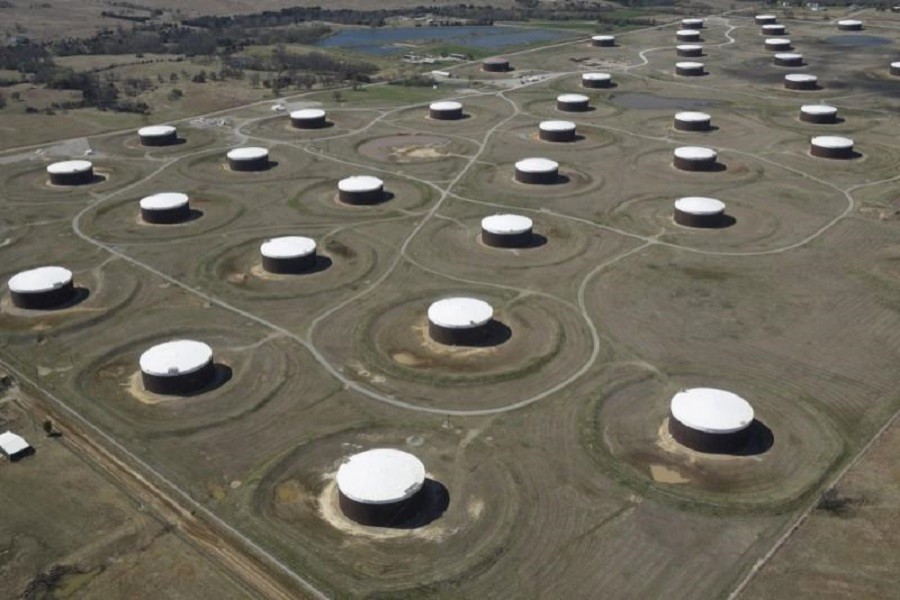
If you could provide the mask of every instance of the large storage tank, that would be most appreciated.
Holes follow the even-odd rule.
[[[430,337],[435,341],[442,344],[454,346],[475,346],[483,344],[490,338],[493,310],[489,303],[479,299],[464,297],[453,297],[436,301],[429,306],[427,313]]]
[[[414,455],[395,449],[379,448],[355,454],[341,464],[335,477],[339,495],[339,505],[344,515],[362,525],[376,527],[398,527],[414,518],[423,507],[426,475],[424,464]]]
[[[144,389],[150,392],[169,395],[187,395],[198,392],[211,383],[215,376],[215,369],[212,349],[207,344],[193,340],[179,339],[155,345],[142,354],[139,361]]]
[[[754,420],[754,410],[748,402],[739,396],[727,391],[710,388],[691,388],[679,392],[671,399],[669,419],[669,432],[677,442],[696,451],[706,453],[735,453],[746,447],[750,441],[751,427]]]
[[[46,310],[56,308],[67,303],[75,297],[75,291],[72,272],[65,268],[57,266],[44,266],[20,272],[9,279],[8,287],[13,305],[20,308],[36,310]]]

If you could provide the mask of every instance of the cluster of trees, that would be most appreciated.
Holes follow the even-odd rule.
[[[225,65],[231,69],[275,72],[275,78],[269,78],[270,86],[280,89],[291,86],[311,88],[318,81],[327,85],[333,82],[345,81],[366,82],[370,81],[370,76],[378,71],[378,66],[368,62],[334,58],[322,52],[296,53],[289,52],[282,46],[277,46],[269,56],[230,56],[225,58]],[[251,79],[251,83],[259,83],[258,79]]]

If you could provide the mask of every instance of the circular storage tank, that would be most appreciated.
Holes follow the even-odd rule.
[[[836,136],[818,136],[811,139],[810,153],[814,156],[823,158],[842,159],[852,158],[855,156],[853,140],[849,138]]]
[[[481,237],[484,244],[489,246],[501,248],[520,248],[527,247],[533,242],[533,220],[527,217],[511,214],[499,214],[483,218],[481,222]]]
[[[845,31],[859,31],[863,29],[863,22],[859,20],[851,19],[846,19],[840,20],[837,23],[838,30]]]
[[[558,171],[559,167],[558,162],[543,158],[526,158],[515,163],[515,180],[522,183],[531,184],[547,184],[557,182],[559,175]]]
[[[685,44],[681,45],[676,45],[676,55],[679,57],[699,57],[703,55],[703,47],[699,45]]]
[[[677,62],[675,66],[676,75],[683,76],[701,76],[705,74],[705,68],[704,63],[698,62]]]
[[[323,109],[302,109],[293,111],[290,114],[291,125],[295,128],[300,129],[319,129],[327,126],[326,113]]]
[[[787,31],[785,26],[781,24],[766,24],[761,27],[762,33],[765,35],[778,36],[782,35],[786,35]]]
[[[691,29],[684,29],[676,31],[676,40],[679,42],[699,42],[701,39],[701,34],[699,31]]]
[[[340,466],[335,477],[339,495],[339,505],[345,516],[362,525],[378,527],[398,526],[416,516],[422,505],[424,497],[423,491],[426,477],[424,465],[418,458],[408,453],[393,449],[374,449],[353,455]]]
[[[174,144],[178,142],[177,131],[176,127],[168,125],[151,126],[143,127],[138,130],[138,134],[141,144],[145,146],[164,146]]]
[[[594,35],[591,39],[591,44],[596,47],[611,47],[615,46],[616,42],[615,36],[609,35]]]
[[[232,171],[246,172],[266,170],[270,166],[269,159],[269,153],[267,149],[259,147],[244,147],[230,150],[226,155],[229,167]]]
[[[699,30],[703,28],[704,24],[704,20],[699,18],[686,18],[681,20],[681,25],[684,30]]]
[[[55,308],[72,300],[75,294],[72,271],[62,267],[56,266],[45,266],[18,273],[9,279],[8,287],[13,305],[20,308],[43,310]]]
[[[692,111],[677,112],[674,119],[674,129],[682,131],[708,131],[711,126],[711,116],[707,113]]]
[[[800,120],[806,122],[822,124],[828,124],[835,123],[837,119],[837,108],[828,105],[820,104],[814,104],[810,105],[802,105],[800,111]]]
[[[310,238],[298,236],[284,236],[266,240],[260,247],[263,269],[268,272],[278,274],[300,274],[308,272],[315,267],[317,258],[316,251],[316,242]]]
[[[143,198],[139,201],[141,217],[144,222],[155,224],[172,224],[185,221],[191,216],[189,198],[186,194],[173,192],[155,194]]]
[[[482,70],[488,72],[505,72],[510,71],[511,67],[508,59],[501,57],[486,58],[482,63]]]
[[[612,87],[612,82],[611,75],[607,73],[592,72],[582,74],[582,86],[586,88],[594,88],[598,89],[603,88],[608,88]]]
[[[900,62],[891,62],[889,71],[891,75],[900,76]]]
[[[766,50],[777,52],[783,52],[792,48],[792,43],[790,39],[784,38],[767,38],[764,43]]]
[[[82,160],[72,160],[53,163],[46,168],[51,184],[56,185],[81,185],[93,182],[94,178],[93,166],[90,161]]]
[[[803,59],[802,54],[794,53],[778,53],[774,55],[774,63],[776,66],[789,67],[799,67],[803,66]]]
[[[570,142],[576,140],[576,127],[575,123],[569,121],[555,120],[542,121],[539,125],[539,138],[544,141],[561,142]]]
[[[139,361],[144,389],[148,391],[160,394],[183,395],[197,392],[211,383],[215,375],[212,350],[207,344],[192,340],[175,340],[153,346],[142,354]]]
[[[583,112],[588,110],[590,101],[589,97],[581,94],[562,94],[557,97],[557,109],[561,111],[570,112]]]
[[[429,335],[435,341],[442,344],[454,346],[469,346],[478,345],[485,342],[490,334],[490,327],[493,317],[493,308],[486,302],[475,298],[459,297],[440,299],[429,306],[427,313],[429,325]]]
[[[367,205],[376,204],[382,202],[385,198],[383,181],[379,178],[372,176],[352,176],[340,180],[338,184],[339,198],[341,202],[353,205]]]
[[[731,453],[739,451],[750,442],[751,426],[754,420],[754,412],[752,406],[740,396],[727,391],[709,388],[694,388],[678,392],[671,400],[669,419],[669,432],[676,441],[685,446],[699,452],[710,453]]]
[[[725,204],[717,199],[705,197],[683,197],[675,201],[674,208],[674,222],[687,227],[702,228],[717,228],[725,225]]]
[[[815,75],[805,74],[787,74],[784,79],[784,88],[791,90],[799,90],[801,91],[818,90],[818,79]]]
[[[461,103],[454,101],[441,101],[431,103],[429,107],[429,115],[431,119],[442,120],[457,120],[463,118],[463,107]]]
[[[762,14],[764,15],[756,15],[755,20],[756,24],[761,26],[764,25],[773,24],[777,23],[777,17],[774,15]]]
[[[709,171],[714,169],[717,162],[717,154],[715,150],[705,147],[687,146],[674,149],[673,163],[676,168],[687,171]]]

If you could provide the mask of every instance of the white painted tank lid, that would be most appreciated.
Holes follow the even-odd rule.
[[[382,188],[384,184],[381,178],[365,175],[359,176],[350,176],[339,181],[338,186],[338,190],[346,192],[372,192]]]
[[[91,170],[94,167],[90,161],[82,160],[70,160],[50,164],[46,169],[49,174],[70,174],[83,173]]]
[[[457,111],[462,109],[462,103],[455,101],[438,101],[430,104],[430,110],[441,111]]]
[[[824,148],[837,149],[843,149],[852,148],[854,144],[853,140],[849,138],[837,136],[816,136],[811,139],[812,146],[813,145]]]
[[[785,80],[795,82],[815,82],[818,80],[817,76],[809,74],[789,74],[785,76]]]
[[[266,148],[258,147],[243,147],[230,150],[227,154],[227,158],[233,160],[242,161],[257,160],[268,156],[269,152]]]
[[[837,21],[839,26],[858,26],[862,25],[862,21],[854,19],[845,19]]]
[[[552,160],[544,158],[526,158],[515,163],[515,169],[522,172],[537,173],[548,173],[557,171],[559,167],[558,163]]]
[[[582,74],[582,80],[595,81],[606,81],[611,79],[611,75],[609,73],[597,72],[590,72]]]
[[[700,69],[704,68],[704,63],[698,62],[683,61],[683,62],[676,62],[676,68],[685,69]]]
[[[706,160],[715,159],[717,155],[716,151],[710,148],[694,146],[687,146],[683,147],[679,147],[674,150],[674,154],[676,157],[688,160]]]
[[[159,137],[168,136],[176,133],[176,127],[169,125],[155,125],[153,126],[149,126],[143,127],[138,130],[138,135],[142,137]]]
[[[483,218],[481,222],[482,229],[488,232],[499,235],[512,235],[521,234],[530,231],[534,225],[532,219],[524,216],[512,214],[498,214]]]
[[[722,434],[734,433],[746,429],[754,421],[754,410],[748,402],[736,394],[722,390],[710,388],[693,388],[679,392],[672,398],[670,408],[673,417],[687,427],[707,433]]]
[[[821,115],[825,115],[836,114],[838,109],[832,106],[823,104],[811,104],[801,106],[801,112],[808,114]]]
[[[590,100],[588,96],[580,94],[568,93],[570,94],[562,94],[557,97],[557,101],[565,103],[586,103]]]
[[[341,464],[336,475],[336,482],[341,494],[354,501],[367,504],[387,504],[402,501],[411,497],[421,489],[425,481],[425,467],[419,459],[411,454],[399,450],[382,448],[365,451],[354,455]]]
[[[311,238],[299,236],[283,236],[266,240],[260,247],[261,254],[266,257],[276,259],[284,259],[297,258],[309,255],[316,251],[316,242]]]
[[[570,121],[560,120],[547,120],[541,122],[539,125],[539,129],[545,131],[561,132],[562,131],[574,131],[576,128],[576,124]]]
[[[326,114],[325,110],[313,108],[309,108],[305,109],[301,109],[290,112],[290,118],[297,120],[314,120],[324,118]]]
[[[684,111],[676,113],[675,118],[676,120],[688,122],[699,122],[711,120],[711,116],[707,113],[696,111]]]
[[[20,272],[9,279],[8,284],[9,291],[23,294],[48,292],[72,283],[73,276],[71,271],[65,268],[57,266],[44,266]]]
[[[717,199],[706,197],[683,197],[675,200],[675,209],[681,212],[696,215],[711,215],[722,214],[725,210],[725,204],[721,201]]]
[[[211,348],[207,344],[197,341],[180,339],[158,344],[145,351],[141,356],[139,362],[141,370],[146,374],[162,377],[184,375],[198,371],[207,365],[212,361],[213,353]]]
[[[429,306],[427,313],[429,321],[441,327],[453,329],[467,329],[482,326],[489,322],[493,317],[493,310],[489,303],[479,299],[464,297],[453,297],[436,301]]]
[[[774,55],[776,59],[785,60],[802,60],[802,54],[796,53],[777,53]]]
[[[146,210],[168,210],[178,208],[189,204],[189,198],[187,194],[176,192],[164,192],[155,194],[145,197],[140,200],[140,208]]]
[[[592,40],[597,41],[611,41],[615,40],[615,36],[609,35],[594,35],[593,37],[592,35]]]

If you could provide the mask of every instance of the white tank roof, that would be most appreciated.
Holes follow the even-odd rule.
[[[789,74],[785,76],[785,80],[795,82],[816,82],[818,78],[814,75],[808,74]]]
[[[509,62],[507,58],[497,56],[499,57],[490,57],[483,60],[484,63],[490,63],[488,64],[495,63],[493,64],[502,63],[507,63]]]
[[[900,68],[900,61],[896,61],[898,62],[893,62],[889,65],[893,68]]]
[[[851,19],[845,19],[837,21],[839,26],[862,26],[862,20]]]
[[[83,173],[91,170],[93,166],[90,161],[82,160],[70,160],[50,164],[46,169],[49,174],[70,174]]]
[[[808,114],[819,115],[823,115],[836,114],[838,109],[828,105],[820,104],[801,105],[801,112]]]
[[[539,130],[556,132],[565,131],[572,131],[576,129],[576,124],[572,122],[563,120],[548,120],[546,121],[542,121],[539,125]]]
[[[483,218],[481,222],[482,229],[491,233],[499,235],[510,235],[521,234],[531,230],[533,226],[533,220],[524,216],[512,214],[498,214]]]
[[[675,209],[681,212],[694,215],[714,215],[723,213],[725,210],[725,204],[717,199],[706,197],[683,197],[675,200]]]
[[[766,45],[775,46],[783,46],[787,47],[791,44],[791,40],[786,38],[768,38],[764,41]]]
[[[72,272],[65,268],[57,266],[44,266],[18,273],[9,279],[8,284],[9,291],[23,294],[48,292],[68,284],[73,280]]]
[[[558,163],[552,160],[544,158],[526,158],[515,163],[515,169],[522,172],[533,173],[547,173],[557,171],[559,167]]]
[[[489,322],[493,317],[493,310],[489,303],[479,299],[463,297],[453,297],[436,301],[430,305],[427,312],[428,320],[437,326],[453,329],[467,329],[482,326]]]
[[[138,135],[142,137],[160,137],[172,135],[176,132],[176,128],[174,126],[166,125],[157,125],[153,126],[149,126],[143,127],[138,130]]]
[[[763,31],[775,31],[782,30],[786,27],[782,24],[766,24],[761,26]]]
[[[582,81],[607,81],[611,79],[611,75],[609,73],[597,72],[582,73]]]
[[[763,14],[759,15],[756,15],[755,18],[760,19],[768,20],[778,18],[774,15],[768,14]]]
[[[204,367],[212,361],[213,353],[211,348],[207,344],[192,340],[174,340],[153,346],[144,352],[141,356],[139,362],[141,370],[146,374],[163,377],[183,375],[195,372]]]
[[[683,147],[679,147],[674,150],[674,155],[679,158],[687,160],[706,160],[715,159],[717,155],[716,151],[710,148],[693,146],[687,146]]]
[[[776,59],[787,60],[798,60],[802,59],[802,54],[796,53],[777,53],[774,55]]]
[[[682,25],[698,25],[703,24],[704,20],[700,18],[686,18],[681,20]]]
[[[711,116],[707,113],[695,111],[684,111],[676,113],[675,118],[677,120],[685,122],[698,122],[711,120]]]
[[[425,480],[425,467],[418,458],[408,453],[393,449],[373,449],[352,456],[340,465],[336,477],[337,486],[342,494],[353,501],[368,504],[385,504],[397,502],[410,498],[422,488]]]
[[[146,210],[168,210],[184,206],[189,203],[189,196],[183,193],[173,192],[164,192],[145,197],[140,200],[140,208]]]
[[[326,114],[325,110],[311,108],[309,109],[301,109],[290,112],[290,118],[298,120],[314,120],[324,118]]]
[[[266,240],[260,247],[260,251],[263,256],[276,259],[285,259],[302,257],[313,253],[316,249],[316,242],[311,238],[299,236],[284,236]]]
[[[593,37],[592,35],[592,40],[597,41],[610,41],[615,40],[615,36],[609,35],[594,35]]]
[[[439,111],[457,111],[462,109],[462,103],[455,101],[438,101],[430,104],[430,110]]]
[[[670,408],[673,418],[689,428],[708,433],[717,434],[733,433],[746,429],[754,420],[754,410],[748,402],[739,396],[727,391],[710,388],[694,388],[680,391],[672,398]]]
[[[704,63],[698,62],[683,61],[683,62],[676,62],[676,68],[685,69],[700,69],[704,68]]]
[[[231,160],[244,161],[257,160],[268,156],[269,152],[267,149],[260,147],[243,147],[230,150],[227,154],[227,158]]]
[[[338,186],[338,190],[346,192],[371,192],[383,188],[383,181],[379,178],[372,176],[364,175],[362,176],[350,176],[339,181]]]
[[[683,37],[690,37],[697,36],[700,34],[697,30],[689,29],[684,29],[676,31],[676,36]]]
[[[852,148],[854,144],[853,140],[849,138],[837,136],[818,136],[812,138],[811,141],[812,145],[824,148],[837,149],[841,149]]]
[[[565,103],[585,103],[589,102],[589,97],[581,94],[568,93],[566,94],[562,94],[557,97],[557,101]]]

